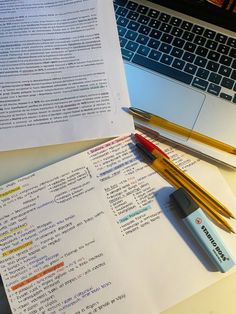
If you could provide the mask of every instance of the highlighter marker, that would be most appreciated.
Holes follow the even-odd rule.
[[[205,251],[211,260],[214,264],[221,272],[225,272],[235,265],[235,262],[232,256],[225,246],[221,239],[217,233],[213,225],[207,217],[199,206],[195,203],[191,197],[182,187],[178,189],[169,196],[177,203],[180,212],[182,220]]]

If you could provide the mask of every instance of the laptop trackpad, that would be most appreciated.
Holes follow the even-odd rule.
[[[196,121],[204,101],[205,97],[203,93],[195,91],[189,87],[181,85],[181,83],[175,82],[158,75],[153,74],[138,67],[129,64],[125,64],[125,69],[130,97],[131,105],[151,113],[155,114],[187,128],[192,129]],[[188,139],[177,135],[172,136],[186,141]],[[163,130],[163,133],[168,133]]]

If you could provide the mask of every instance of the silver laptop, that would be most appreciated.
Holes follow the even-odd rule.
[[[150,112],[195,131],[199,132],[235,147],[236,145],[236,13],[233,13],[233,4],[222,8],[211,3],[220,1],[174,0],[170,1],[166,0],[141,1],[115,0],[114,4],[122,54],[125,64],[125,68],[130,96],[132,106]],[[162,135],[224,163],[231,166],[236,167],[236,155],[220,150],[186,137],[181,136],[161,130]]]

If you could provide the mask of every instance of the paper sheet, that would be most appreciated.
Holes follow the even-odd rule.
[[[2,186],[0,190],[0,268],[13,313],[86,313],[117,313],[156,314],[225,276],[215,270],[169,205],[169,195],[173,188],[139,158],[129,135],[108,142]],[[200,160],[163,145],[162,146],[175,162],[188,171],[195,179],[234,211],[236,200],[216,168]],[[236,238],[217,228],[231,252],[236,257]]]
[[[7,150],[56,144],[87,139],[105,138],[122,134],[133,130],[132,118],[120,108],[129,105],[129,100],[117,32],[112,0],[78,0],[72,1],[58,0],[54,1],[44,0],[31,1],[23,0],[0,3],[0,139],[0,150]]]

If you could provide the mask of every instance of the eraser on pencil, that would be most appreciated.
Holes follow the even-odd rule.
[[[193,200],[184,188],[180,188],[172,193],[171,197],[177,204],[181,214],[182,219],[188,228],[200,244],[216,267],[222,272],[226,272],[236,264],[234,259],[217,233],[212,223],[207,217],[202,210]]]

